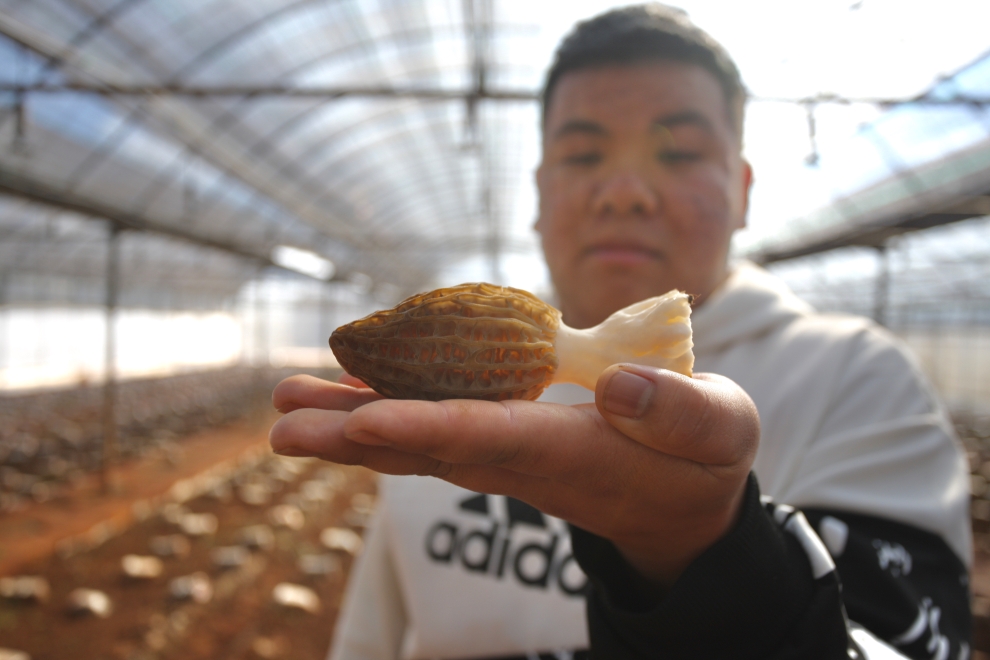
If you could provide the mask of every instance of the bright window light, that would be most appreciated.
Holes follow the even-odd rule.
[[[335,274],[335,266],[331,261],[312,252],[284,245],[278,245],[272,251],[272,261],[282,267],[322,280],[328,280]]]

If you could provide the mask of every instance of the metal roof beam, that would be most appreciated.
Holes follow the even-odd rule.
[[[145,218],[110,207],[75,193],[59,190],[32,179],[21,176],[4,168],[0,168],[0,192],[87,216],[107,220],[119,228],[154,233],[178,239],[225,252],[243,258],[251,260],[263,266],[285,269],[272,261],[270,255],[259,253],[237,245],[205,236],[173,226],[150,222]]]
[[[75,81],[55,82],[38,81],[31,83],[0,82],[0,92],[17,93],[60,93],[71,92],[90,93],[111,96],[175,96],[208,98],[213,97],[308,97],[327,98],[365,97],[400,98],[424,100],[476,100],[537,101],[541,98],[538,90],[493,89],[485,86],[457,89],[415,86],[354,86],[326,85],[300,86],[280,84],[262,84],[189,85],[182,83],[136,84],[109,81],[91,82]],[[815,100],[815,104],[867,104],[887,108],[904,105],[923,106],[967,106],[982,107],[990,105],[990,97],[961,95],[947,98],[832,97]],[[808,99],[796,98],[750,96],[747,100],[751,102],[806,104]],[[23,44],[23,40],[7,35]]]
[[[112,82],[91,83],[70,81],[63,83],[38,82],[25,84],[5,82],[0,84],[0,91],[20,94],[80,92],[111,96],[139,96],[228,97],[295,97],[310,98],[375,97],[426,100],[480,100],[535,101],[539,99],[539,93],[531,90],[495,90],[486,88],[456,89],[385,86],[307,86],[303,87],[288,85],[216,85],[206,86],[178,84],[120,84]]]
[[[151,95],[141,110],[153,118],[178,142],[185,145],[223,171],[240,180],[264,196],[276,202],[326,237],[352,247],[360,247],[367,242],[367,237],[360,234],[349,223],[322,213],[300,208],[299,201],[284,193],[282,183],[272,178],[272,172],[251,161],[233,142],[211,134],[209,122],[175,101],[173,96],[155,96]],[[64,44],[0,12],[0,33],[46,58],[57,59],[64,50]],[[71,70],[61,69],[68,78],[63,84],[100,87],[111,84],[111,79],[121,74],[113,67],[101,66],[98,62],[87,61],[85,67],[73,66]],[[122,105],[130,111],[135,109],[118,97]]]
[[[966,200],[947,208],[904,218],[892,223],[878,226],[868,226],[847,231],[839,235],[810,242],[792,249],[778,250],[770,249],[751,256],[754,261],[764,265],[776,262],[807,256],[845,247],[882,247],[891,237],[907,233],[941,226],[990,214],[990,195],[981,195]]]

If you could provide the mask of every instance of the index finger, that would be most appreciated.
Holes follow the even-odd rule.
[[[388,447],[405,452],[424,455],[447,463],[485,465],[506,468],[523,474],[565,478],[577,471],[587,469],[589,460],[604,461],[617,445],[633,451],[650,451],[613,430],[598,414],[559,404],[519,401],[497,402],[453,399],[438,402],[399,400],[381,400],[355,410],[343,424],[345,438],[362,444]],[[610,442],[602,436],[606,433],[615,438]]]
[[[276,386],[272,395],[273,406],[280,412],[286,413],[303,408],[315,408],[328,410],[351,411],[383,397],[369,388],[357,388],[342,384],[327,381],[307,375],[296,375],[285,379]]]
[[[340,377],[337,382],[346,385],[357,388],[369,388],[368,385],[358,378],[344,372]]]

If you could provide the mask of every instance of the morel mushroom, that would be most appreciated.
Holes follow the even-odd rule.
[[[454,398],[497,400],[516,399],[536,400],[551,382],[572,382],[593,390],[602,371],[613,363],[628,362],[664,368],[690,376],[693,366],[689,295],[675,291],[634,304],[613,314],[598,326],[585,330],[572,329],[562,322],[560,312],[524,290],[475,282],[414,295],[392,309],[378,312],[336,329],[328,341],[338,361],[345,370],[388,398],[439,400]]]

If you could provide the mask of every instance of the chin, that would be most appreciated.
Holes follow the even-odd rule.
[[[666,286],[672,279],[667,272],[659,273],[656,263],[648,267],[617,267],[613,265],[605,268],[584,269],[580,272],[572,272],[570,277],[562,277],[560,281],[569,282],[570,286],[557,286],[562,308],[567,310],[569,318],[564,321],[573,327],[590,327],[598,324],[614,312],[645,299],[661,295],[677,286]]]
[[[654,269],[618,270],[603,273],[588,283],[590,289],[597,289],[597,293],[609,300],[619,309],[645,299],[663,294],[672,289],[677,287],[669,283],[672,278],[658,276]]]
[[[600,323],[612,314],[624,308],[648,298],[656,296],[666,292],[655,293],[640,284],[640,286],[606,287],[600,286],[587,286],[580,290],[580,300],[574,305],[569,307],[579,313],[574,321],[579,322],[582,327],[591,327]]]

